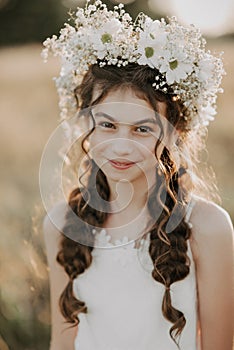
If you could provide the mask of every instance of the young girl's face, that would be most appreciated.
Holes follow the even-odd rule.
[[[147,178],[148,183],[152,184],[155,179],[155,173],[157,162],[155,155],[155,146],[160,134],[160,126],[156,118],[156,113],[147,101],[136,96],[133,90],[129,89],[120,89],[111,92],[103,99],[102,103],[92,107],[92,115],[96,125],[95,129],[89,138],[89,153],[91,157],[102,170],[106,176],[108,180],[117,181],[126,180],[133,182],[143,176]],[[160,102],[158,108],[161,122],[165,122],[166,107],[165,103]],[[160,144],[157,152],[159,159],[164,145]]]

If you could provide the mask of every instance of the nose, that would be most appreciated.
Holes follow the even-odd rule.
[[[113,140],[112,141],[110,146],[111,148],[114,155],[121,157],[129,155],[133,152],[133,142],[131,139],[124,137],[117,137]]]

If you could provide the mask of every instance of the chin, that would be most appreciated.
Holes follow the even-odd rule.
[[[144,173],[141,170],[137,169],[132,169],[132,168],[121,170],[114,169],[109,167],[110,166],[104,166],[102,169],[103,172],[108,180],[115,181],[120,181],[125,180],[129,182],[133,182],[140,178],[145,178],[145,177]]]

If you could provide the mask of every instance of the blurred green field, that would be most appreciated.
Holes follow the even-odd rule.
[[[1,249],[0,261],[1,267],[1,291],[0,324],[2,338],[0,338],[0,350],[48,350],[50,328],[48,276],[41,227],[41,219],[45,213],[41,203],[38,181],[39,164],[43,148],[51,133],[57,125],[59,112],[57,105],[57,96],[52,77],[58,73],[58,65],[56,59],[51,59],[45,66],[40,57],[41,46],[36,45],[11,48],[1,48],[0,53],[0,88],[1,102],[0,106],[1,126],[0,148],[1,168],[1,179],[0,183],[1,203],[0,241]],[[234,41],[219,41],[208,43],[212,49],[225,51],[224,59],[227,75],[223,79],[224,94],[219,96],[218,103],[218,115],[215,121],[211,123],[208,141],[209,161],[216,173],[224,208],[228,211],[234,221],[234,119],[233,115],[234,81]]]

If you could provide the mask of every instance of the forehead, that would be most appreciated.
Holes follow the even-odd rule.
[[[103,99],[101,103],[93,107],[94,115],[102,112],[109,115],[117,120],[131,123],[138,119],[149,118],[155,118],[155,112],[153,108],[147,100],[139,97],[133,89],[129,88],[120,88],[110,92]],[[166,104],[162,102],[157,102],[157,112],[164,117],[166,116]]]

